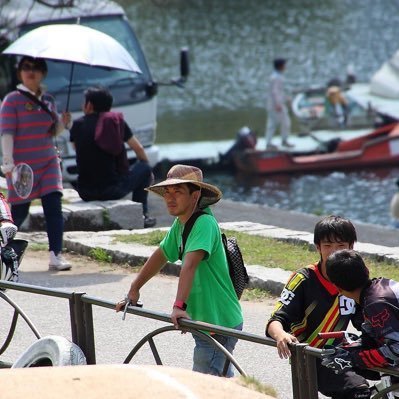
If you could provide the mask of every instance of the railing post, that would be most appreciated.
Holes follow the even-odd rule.
[[[292,379],[293,399],[318,399],[317,386],[317,379],[315,359],[313,356],[306,354],[305,350],[308,344],[296,344],[291,347],[291,369]]]
[[[72,341],[81,348],[86,358],[87,364],[96,364],[95,351],[94,329],[93,324],[92,305],[82,301],[82,296],[86,293],[76,293],[74,292],[70,301],[71,329],[72,337]]]
[[[309,353],[305,350],[306,368],[306,373],[308,385],[309,395],[308,394],[309,399],[318,399],[318,393],[317,372],[317,368],[316,364],[317,358]]]

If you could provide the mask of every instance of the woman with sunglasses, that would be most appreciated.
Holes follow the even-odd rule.
[[[63,220],[61,203],[62,193],[62,176],[59,158],[53,141],[54,137],[64,129],[64,125],[70,125],[71,115],[67,113],[58,116],[54,98],[43,90],[42,81],[47,73],[47,66],[44,59],[23,56],[18,65],[17,76],[21,82],[16,90],[8,94],[3,100],[0,111],[0,125],[3,162],[1,169],[6,176],[8,189],[8,199],[15,224],[20,227],[28,215],[31,201],[40,197],[46,222],[50,256],[49,270],[54,271],[70,270],[71,266],[61,255],[63,242]],[[33,188],[30,195],[26,198],[19,197],[14,189],[11,178],[11,173],[15,165],[20,163],[26,163],[32,168],[34,176]]]

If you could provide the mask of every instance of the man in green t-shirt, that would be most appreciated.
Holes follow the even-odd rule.
[[[182,264],[176,296],[171,315],[172,321],[178,329],[178,318],[191,318],[195,320],[241,330],[243,321],[241,308],[230,277],[227,261],[218,224],[209,207],[220,200],[222,194],[218,188],[203,181],[202,171],[196,167],[184,165],[175,165],[169,170],[166,180],[146,189],[163,197],[169,214],[177,218],[159,246],[146,262],[131,285],[128,296],[131,303],[136,304],[140,295],[139,291],[142,286],[161,270],[167,261],[174,262],[181,258]],[[222,375],[225,361],[225,357],[221,351],[200,336],[194,335],[195,345],[193,360],[193,370],[207,374]],[[183,249],[182,235],[185,224],[196,211],[205,212],[195,221]],[[237,339],[229,337],[213,334],[213,338],[223,345],[229,352],[233,352]],[[116,306],[117,311],[122,310],[126,302],[122,300]],[[227,373],[228,378],[234,375],[231,366]]]

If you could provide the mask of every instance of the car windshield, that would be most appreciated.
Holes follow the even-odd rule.
[[[73,72],[72,89],[84,89],[91,85],[101,84],[108,87],[128,82],[132,84],[136,82],[149,82],[151,78],[143,53],[132,29],[126,19],[120,15],[114,16],[81,18],[80,23],[81,24],[103,32],[118,40],[127,50],[132,56],[141,69],[141,74],[125,71],[94,67],[75,64]],[[49,91],[55,94],[64,92],[68,90],[71,70],[71,64],[66,62],[47,61],[48,67],[48,74],[45,81]],[[24,26],[21,34],[38,27],[42,24]],[[53,23],[76,23],[76,20],[61,20],[59,21],[50,21]]]

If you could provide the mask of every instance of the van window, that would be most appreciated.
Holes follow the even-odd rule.
[[[72,87],[69,106],[70,112],[81,110],[83,92],[87,87],[100,84],[109,88],[114,97],[114,107],[148,100],[149,96],[146,89],[151,82],[151,76],[143,53],[132,29],[126,18],[121,15],[114,16],[104,16],[81,18],[80,23],[103,32],[118,40],[132,56],[142,71],[140,74],[126,71],[108,69],[74,64]],[[71,69],[71,64],[57,61],[47,61],[48,67],[48,74],[44,82],[49,92],[55,96],[60,110],[65,109]],[[44,25],[40,23],[21,26],[21,35],[42,25]],[[50,23],[76,23],[76,19],[55,21],[53,19]]]

